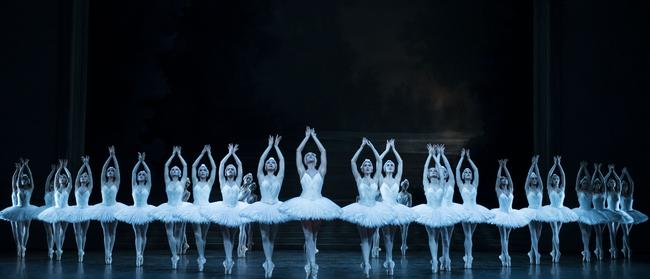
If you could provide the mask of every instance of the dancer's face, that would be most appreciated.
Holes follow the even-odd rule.
[[[466,168],[463,170],[462,177],[465,180],[471,181],[473,177],[472,172],[469,168]]]
[[[69,180],[67,179],[69,179],[67,175],[65,174],[61,174],[59,177],[58,181],[60,185],[67,185]]]
[[[588,189],[589,183],[588,178],[585,176],[581,178],[580,183],[581,189]]]
[[[275,159],[273,158],[269,158],[265,163],[265,169],[267,172],[272,173],[276,171],[277,169],[277,163]]]
[[[551,182],[554,187],[558,187],[560,183],[560,177],[558,175],[554,174],[553,173],[552,180]]]
[[[81,174],[80,179],[79,178],[80,183],[85,184],[89,182],[89,178],[88,173],[85,172]]]
[[[30,184],[30,180],[31,181],[28,175],[26,174],[22,174],[21,178],[20,179],[20,184],[22,185],[26,185]]]
[[[533,173],[530,178],[530,184],[534,186],[537,186],[539,183],[538,177]]]
[[[615,180],[610,178],[607,182],[607,185],[609,189],[614,189],[616,185],[616,182],[614,181]]]
[[[622,193],[627,194],[629,191],[629,185],[627,181],[622,181],[621,184],[621,189]]]
[[[244,176],[243,180],[244,184],[248,185],[252,184],[253,178],[254,177],[250,174],[248,174]]]
[[[198,177],[202,179],[206,179],[209,175],[209,171],[206,165],[202,164],[198,169]]]
[[[449,178],[449,174],[446,168],[444,167],[442,167],[443,178],[445,179]]]
[[[428,173],[429,180],[430,179],[438,179],[439,177],[439,176],[438,172],[436,168],[429,168]]]
[[[225,176],[228,178],[234,178],[236,175],[237,171],[234,165],[230,164],[226,166],[225,172]]]
[[[181,176],[181,171],[179,167],[175,166],[173,166],[170,171],[170,176],[173,178],[180,178]]]
[[[500,179],[500,186],[503,187],[507,187],[509,183],[508,179],[506,177],[502,176]]]
[[[146,180],[147,176],[145,171],[140,171],[139,173],[138,171],[137,177],[137,181],[138,183],[142,183],[146,182]]]
[[[372,173],[374,169],[371,161],[367,159],[365,159],[361,166],[361,170],[364,175],[368,175],[372,174]]]
[[[307,165],[313,164],[314,166],[317,162],[317,159],[316,154],[312,152],[309,152],[305,154],[304,159],[304,163]]]
[[[395,171],[395,165],[392,160],[387,160],[385,164],[384,165],[384,171],[387,173],[394,173]]]
[[[109,167],[106,172],[106,177],[109,178],[115,178],[115,171],[116,171],[114,167]]]

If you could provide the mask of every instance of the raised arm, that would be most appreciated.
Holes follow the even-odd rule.
[[[556,168],[558,163],[557,161],[557,157],[553,157],[554,162],[553,165],[549,171],[547,177],[547,182],[549,182],[548,190],[550,190],[552,181],[552,175],[554,174],[555,168]]]
[[[535,171],[535,167],[537,164],[538,159],[538,155],[534,155],[531,160],[531,164],[526,177],[525,184],[525,189],[529,189],[530,182],[532,173],[536,172]],[[539,178],[539,175],[538,176]]]
[[[449,186],[453,186],[455,182],[455,180],[453,172],[450,163],[447,158],[445,154],[445,147],[444,145],[440,145],[439,150],[440,148],[440,153],[449,177],[450,178],[446,179],[445,180],[443,176],[443,181],[445,181],[445,185]]]
[[[580,166],[576,176],[575,190],[578,191],[580,190],[580,183],[583,172],[585,172],[586,171],[587,163],[588,162],[582,161],[580,162]],[[587,175],[588,177],[588,174]]]
[[[438,174],[439,185],[444,185],[445,181],[445,180],[442,174],[442,168],[443,168],[440,161],[441,161],[441,154],[439,151],[439,153],[433,156],[435,163],[435,165],[439,175]],[[447,190],[443,188],[445,192]]]
[[[281,136],[277,135],[276,135],[274,143],[274,147],[278,157],[279,162],[277,175],[276,177],[282,181],[284,177],[285,171],[285,162],[284,157],[279,147],[279,143],[282,138]]]
[[[623,167],[621,175],[625,178],[626,178],[628,185],[628,192],[630,196],[633,194],[634,190],[634,181],[633,181],[631,176],[627,169],[627,167]]]
[[[207,154],[210,164],[210,176],[208,181],[209,185],[213,185],[215,181],[216,175],[216,164],[213,157],[211,153],[211,146],[209,145],[205,145],[204,149],[206,149]]]
[[[326,150],[318,138],[314,129],[312,127],[311,132],[312,137],[316,144],[320,152],[321,161],[318,169],[321,174],[322,177],[324,177],[327,171],[327,155]]]
[[[181,154],[181,148],[179,145],[177,153],[182,166],[182,176],[180,180],[181,181],[182,181],[184,185],[187,181],[188,175],[188,169],[186,161],[184,159]]]
[[[228,154],[220,161],[219,168],[218,173],[219,171],[219,181],[220,185],[224,185],[224,184],[226,181],[224,170],[224,168],[225,164],[232,154],[232,149],[233,145],[229,143],[228,148]]]
[[[298,174],[301,179],[305,172],[305,167],[303,163],[302,153],[307,142],[311,135],[311,129],[308,125],[305,131],[305,136],[304,138],[299,145],[296,150],[296,163]]]
[[[57,168],[55,172],[54,179],[54,190],[57,191],[61,188],[59,184],[59,179],[60,173],[61,173],[63,168],[63,164],[64,160],[63,159],[59,159],[59,163]]]
[[[50,186],[55,175],[56,171],[57,170],[56,165],[52,164],[51,166],[51,170],[46,179],[45,184],[45,191],[48,191],[49,187]]]
[[[387,140],[386,143],[385,149],[380,155],[380,156],[382,159],[383,160],[390,150],[391,148],[391,140]]]
[[[507,167],[507,163],[508,159],[504,159],[504,163],[503,168],[506,176],[508,180],[509,186],[509,191],[512,192],[514,187],[513,181],[510,173]]]
[[[470,156],[470,151],[468,148],[466,151],[466,156],[471,167],[473,171],[473,180],[472,182],[474,187],[478,187],[479,181],[479,171],[477,167],[473,161]]]
[[[238,149],[238,145],[234,145],[232,153],[236,163],[237,167],[237,175],[235,181],[237,185],[241,185],[243,174],[243,166],[241,161],[237,155],[236,152]]]
[[[74,184],[75,188],[78,188],[80,184],[80,176],[82,175],[83,171],[86,166],[86,164],[84,163],[82,163],[81,167],[80,167],[76,176]],[[81,156],[82,161],[86,160],[85,159],[85,156]]]
[[[466,152],[464,148],[463,148],[459,157],[460,157],[455,170],[456,178],[456,182],[458,186],[459,186],[463,185],[461,173],[462,164],[464,160],[465,154]]]
[[[147,183],[145,185],[146,188],[150,191],[152,183],[152,177],[151,172],[145,160],[145,154],[143,151],[142,156],[142,164],[145,171],[147,177],[146,178]]]
[[[177,147],[175,146],[174,145],[172,154],[166,162],[164,168],[164,170],[165,184],[169,184],[171,180],[170,175],[169,177],[170,166],[173,159],[177,152]],[[104,176],[102,173],[102,177]]]
[[[139,168],[142,163],[142,157],[143,157],[142,153],[138,152],[138,160],[132,170],[131,181],[132,186],[134,186],[138,184],[137,179],[137,173]]]
[[[500,179],[502,176],[502,171],[504,163],[503,162],[504,159],[500,159],[502,160],[499,160],[499,166],[496,178],[495,189],[497,193],[499,193]]]
[[[428,172],[431,159],[433,156],[433,148],[431,144],[427,144],[427,146],[428,152],[426,161],[424,165],[422,180],[423,185],[427,185],[429,184],[428,177]]]
[[[191,172],[192,184],[196,185],[196,184],[198,181],[199,180],[197,174],[197,168],[200,162],[204,155],[205,155],[206,151],[205,146],[204,148],[200,154],[193,163],[191,168],[192,168]]]
[[[66,190],[69,191],[72,187],[72,183],[71,174],[67,167],[67,160],[64,160],[64,165],[63,169],[65,172],[68,178],[68,184],[66,186]]]
[[[102,185],[106,184],[107,181],[106,176],[106,172],[112,159],[112,157],[113,156],[109,155],[102,167],[100,182]],[[111,147],[109,147],[109,154],[111,151]]]
[[[115,170],[115,186],[119,188],[120,183],[121,179],[120,170],[118,161],[116,157],[115,148],[114,146],[111,146],[112,150],[111,151],[111,157],[113,161]]]
[[[11,184],[12,186],[12,193],[17,191],[18,183],[18,175],[22,166],[22,164],[20,163],[15,163],[15,170],[12,176]]]
[[[361,176],[358,170],[357,161],[360,154],[363,148],[367,141],[367,139],[363,138],[360,146],[351,159],[351,167],[352,173],[356,183],[360,182]]]
[[[375,157],[376,162],[375,173],[373,179],[379,183],[377,184],[381,184],[381,178],[383,177],[381,172],[383,163],[380,155],[372,143],[368,140],[367,143],[370,148],[372,151]]]
[[[269,136],[268,139],[268,144],[264,151],[263,152],[259,160],[257,170],[257,177],[258,181],[261,181],[261,178],[264,177],[264,167],[265,161],[270,151],[273,146],[273,140],[274,142],[273,136]]]
[[[395,179],[398,181],[400,181],[403,174],[403,165],[404,167],[403,161],[400,155],[397,151],[395,146],[395,142],[394,139],[391,139],[390,141],[391,147],[395,156],[397,163],[397,173]]]
[[[566,186],[566,175],[561,164],[561,156],[557,156],[557,162],[560,173],[561,182],[560,183],[560,189],[564,190]]]

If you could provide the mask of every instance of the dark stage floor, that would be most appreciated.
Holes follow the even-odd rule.
[[[196,256],[192,253],[182,257],[177,271],[170,271],[169,256],[168,251],[155,250],[146,252],[144,268],[134,268],[133,251],[115,251],[112,266],[103,265],[103,253],[94,251],[88,253],[83,264],[76,263],[76,251],[65,251],[63,261],[50,261],[42,251],[31,251],[26,260],[19,260],[11,255],[0,255],[0,278],[158,278],[263,278],[262,266],[263,254],[260,250],[249,253],[247,259],[238,259],[231,275],[223,275],[222,261],[224,255],[216,251],[209,251],[205,272],[198,272],[195,264]],[[397,256],[394,278],[520,278],[524,277],[541,278],[647,278],[650,266],[647,256],[637,256],[631,260],[623,260],[596,262],[585,264],[581,263],[577,255],[564,255],[560,264],[551,264],[548,257],[544,263],[536,267],[528,265],[528,256],[512,253],[513,266],[509,268],[501,268],[496,254],[475,253],[474,270],[463,270],[462,254],[452,254],[452,271],[432,274],[430,270],[429,255],[426,251],[414,251],[404,258]],[[320,266],[319,278],[363,278],[360,266],[360,251],[321,251],[318,255],[318,262]],[[304,278],[302,251],[277,251],[274,258],[275,262],[274,278]],[[383,259],[373,259],[371,278],[388,278],[381,266]]]

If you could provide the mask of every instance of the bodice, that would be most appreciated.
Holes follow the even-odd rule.
[[[32,189],[24,189],[18,188],[17,192],[16,201],[16,206],[29,206],[30,204],[31,197],[32,193]]]
[[[444,195],[444,190],[440,187],[428,187],[424,190],[427,203],[427,205],[436,208],[441,206]]]
[[[578,192],[577,195],[578,196],[579,208],[587,210],[593,208],[592,205],[592,195],[584,192]]]
[[[90,190],[89,192],[87,188],[83,191],[81,189],[81,187],[80,187],[76,189],[74,194],[75,196],[76,205],[80,207],[87,207],[88,205],[90,194]]]
[[[553,190],[548,193],[549,195],[550,204],[551,206],[559,208],[559,207],[563,207],[563,203],[565,196],[565,195],[564,191],[557,191]]]
[[[101,186],[102,204],[106,206],[111,206],[116,204],[116,197],[118,189],[116,184],[105,184]]]
[[[184,186],[185,183],[182,181],[171,181],[167,184],[166,189],[167,199],[168,199],[167,203],[171,206],[175,206],[181,204],[183,200],[183,196],[185,191]]]
[[[136,207],[140,207],[148,205],[147,204],[148,197],[150,193],[146,186],[134,185],[132,189],[132,196],[134,203],[135,208]]]
[[[604,195],[600,193],[596,194],[593,194],[592,196],[592,200],[593,208],[596,209],[604,209],[604,205],[605,201]]]
[[[398,202],[399,191],[399,187],[398,183],[391,183],[390,185],[384,182],[383,181],[379,190],[382,198],[382,201],[387,203],[390,204],[394,204]]]
[[[445,184],[445,189],[444,193],[443,198],[444,205],[448,206],[452,206],[451,205],[453,201],[454,191],[455,193],[454,184],[452,183],[450,184]]]
[[[44,195],[44,202],[46,207],[51,207],[55,205],[54,198],[54,191],[49,191],[51,192],[46,192]]]
[[[192,190],[193,198],[193,204],[198,205],[205,205],[209,204],[209,198],[211,190],[211,186],[208,182],[200,181],[195,184],[194,185]]]
[[[514,198],[512,193],[507,194],[503,193],[500,193],[498,197],[499,209],[507,212],[512,210],[512,208],[513,198]]]
[[[628,211],[632,210],[633,200],[633,198],[629,197],[621,197],[620,200],[620,206],[621,210]]]
[[[237,203],[239,201],[240,187],[233,182],[226,182],[221,187],[221,192],[223,200],[223,201],[226,205],[234,207]]]
[[[321,192],[323,183],[323,179],[319,171],[313,177],[306,172],[305,172],[302,177],[300,181],[302,189],[302,192],[300,196],[307,199],[314,200],[322,197]]]
[[[65,190],[59,191],[55,190],[54,193],[55,208],[63,208],[68,206],[69,193],[70,192]]]
[[[607,195],[607,208],[612,210],[616,210],[620,209],[619,204],[620,198],[620,194],[619,194],[615,192],[608,192]]]
[[[357,183],[357,187],[359,195],[359,203],[364,205],[371,206],[376,202],[376,198],[378,193],[378,187],[376,182],[374,182],[366,183],[366,182],[362,180]]]
[[[281,182],[279,179],[267,178],[263,178],[260,182],[261,201],[268,204],[274,204],[279,201],[278,198],[281,186]]]
[[[538,190],[529,190],[526,194],[527,199],[528,203],[528,208],[531,208],[536,209],[541,208],[542,205],[543,195],[541,190],[537,189]]]
[[[460,191],[462,200],[463,200],[463,204],[472,205],[476,205],[477,188],[470,185],[470,186],[461,187]]]

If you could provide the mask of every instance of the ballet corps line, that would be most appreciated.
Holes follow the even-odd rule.
[[[429,145],[422,180],[426,203],[412,207],[407,180],[402,181],[403,163],[393,140],[388,140],[381,155],[373,144],[365,138],[351,160],[351,170],[356,182],[358,193],[357,201],[342,208],[320,194],[327,171],[327,154],[314,129],[307,127],[304,138],[296,149],[296,164],[302,190],[301,195],[284,202],[277,200],[285,174],[285,161],[279,146],[282,137],[270,137],[258,164],[257,175],[260,191],[260,201],[253,193],[255,186],[252,175],[242,176],[242,163],[237,155],[238,145],[228,144],[228,153],[220,162],[217,170],[210,146],[206,145],[192,165],[190,178],[180,147],[175,146],[164,168],[167,202],[157,206],[149,205],[147,201],[151,188],[151,172],[145,161],[145,153],[138,153],[138,160],[131,173],[133,205],[126,205],[115,201],[120,185],[120,170],[114,147],[109,147],[109,157],[103,165],[100,179],[102,203],[89,205],[88,200],[93,188],[93,178],[88,156],[81,157],[82,163],[74,182],[75,205],[67,205],[73,185],[66,159],[53,166],[45,184],[45,206],[30,205],[34,183],[28,160],[21,159],[12,177],[12,206],[0,211],[0,218],[10,222],[19,257],[25,257],[31,219],[39,219],[45,224],[49,257],[61,260],[63,243],[68,223],[73,225],[78,252],[78,261],[83,262],[86,234],[90,221],[95,220],[101,223],[104,238],[105,264],[111,264],[117,221],[132,224],[135,235],[136,266],[143,266],[148,225],[154,221],[164,222],[170,249],[172,269],[176,269],[180,254],[186,250],[185,225],[189,223],[193,229],[197,248],[197,264],[200,271],[204,271],[206,238],[211,223],[221,226],[226,257],[222,264],[227,275],[232,272],[235,233],[240,229],[238,254],[243,257],[250,244],[250,223],[259,223],[265,260],[262,265],[267,278],[272,277],[274,266],[272,255],[279,224],[294,220],[301,221],[305,239],[305,271],[308,278],[316,278],[319,267],[316,262],[316,242],[321,221],[340,219],[358,225],[363,259],[361,267],[366,278],[370,273],[370,253],[376,254],[379,228],[384,236],[386,256],[383,266],[389,275],[393,274],[395,264],[392,257],[394,235],[399,228],[402,233],[401,254],[407,253],[406,236],[409,224],[415,222],[424,225],[428,234],[432,272],[451,269],[449,246],[454,227],[459,222],[464,230],[465,268],[472,268],[472,235],[478,223],[498,226],[501,243],[500,259],[503,266],[512,265],[508,249],[509,236],[512,229],[528,226],[531,238],[530,264],[540,264],[538,245],[543,223],[549,223],[553,232],[551,260],[558,263],[560,257],[559,233],[563,223],[578,222],[583,242],[582,260],[591,261],[590,238],[595,231],[595,255],[599,261],[604,258],[603,237],[604,228],[608,227],[611,259],[618,257],[617,232],[622,228],[622,256],[629,258],[631,254],[629,234],[633,225],[647,221],[646,215],[632,208],[634,183],[626,167],[618,176],[613,165],[609,165],[606,176],[601,171],[601,164],[594,164],[593,174],[589,173],[587,162],[581,162],[575,185],[579,207],[571,209],[564,206],[566,178],[559,156],[554,157],[554,163],[547,176],[547,193],[551,204],[542,206],[543,185],[538,164],[539,156],[533,156],[525,184],[528,208],[512,209],[514,183],[507,167],[507,159],[500,160],[495,186],[499,208],[488,209],[476,203],[479,173],[467,149],[462,150],[454,175],[443,145]],[[217,175],[222,197],[222,201],[210,202],[209,196]],[[303,149],[311,138],[320,151],[320,164],[316,154],[308,151],[303,157]],[[367,158],[357,166],[358,156],[366,146],[374,154],[374,162]],[[459,204],[452,201],[456,185],[464,203]],[[193,203],[188,203],[189,193],[184,189],[192,184]],[[397,161],[383,160],[390,151]],[[169,166],[177,156],[182,166]],[[279,160],[268,155],[273,148]],[[206,157],[210,164],[210,168],[200,162]],[[231,157],[236,164],[225,164]],[[437,257],[440,242],[442,255]],[[470,167],[462,168],[466,160]]]

